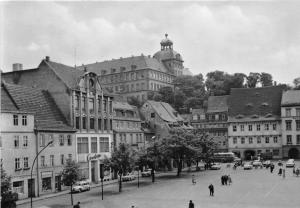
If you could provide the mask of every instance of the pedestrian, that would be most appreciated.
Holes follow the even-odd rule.
[[[228,184],[231,185],[232,181],[231,177],[230,176],[229,174],[228,177]]]
[[[214,187],[211,183],[208,187],[210,192],[210,196],[214,196]]]
[[[221,178],[221,184],[224,185],[224,175],[222,175]]]
[[[296,176],[298,177],[300,173],[300,171],[298,167],[296,170]]]
[[[293,168],[293,176],[296,174],[295,165]]]
[[[189,205],[189,207],[187,208],[194,208],[194,202],[193,204],[192,200],[190,200]]]
[[[226,175],[224,175],[224,180],[226,186],[228,181],[228,176]]]
[[[283,180],[285,177],[285,169],[283,169],[282,172]]]
[[[274,164],[272,162],[270,165],[270,172],[273,173],[274,168]]]
[[[192,184],[195,185],[196,183],[195,177],[196,176],[192,175]]]
[[[74,208],[80,208],[80,202],[77,202],[77,204],[72,207]]]
[[[282,173],[282,168],[279,168],[278,176],[279,174],[281,177]]]

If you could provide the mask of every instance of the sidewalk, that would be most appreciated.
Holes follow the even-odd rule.
[[[36,201],[43,200],[45,199],[54,197],[70,193],[70,189],[69,189],[49,194],[43,195],[39,197],[33,197],[33,202]],[[16,201],[16,204],[19,205],[23,204],[30,203],[31,198],[25,198],[27,199],[23,199]],[[104,181],[103,184],[104,186],[119,182],[118,181],[118,179],[113,179],[115,180]],[[91,184],[91,188],[101,187],[101,183],[97,184]]]

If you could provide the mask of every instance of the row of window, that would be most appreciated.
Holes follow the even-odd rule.
[[[136,136],[136,142],[134,142],[133,138],[133,134],[130,134],[130,144],[139,143],[143,143],[143,138],[142,134],[138,134],[134,135]],[[121,143],[127,143],[127,138],[125,133],[123,134],[119,134],[120,142]]]
[[[13,115],[13,124],[14,126],[18,126],[19,124],[19,115]],[[22,120],[22,126],[27,126],[27,115],[22,115],[21,122]]]
[[[226,123],[210,123],[212,124],[204,123],[202,124],[192,123],[192,126],[195,128],[199,129],[214,128],[227,128],[228,124]]]
[[[98,142],[98,138],[96,137],[91,137],[91,148],[89,152],[89,146],[88,137],[78,137],[77,140],[77,152],[78,154],[91,153],[99,153],[109,152],[109,138],[107,137],[100,137]]]
[[[18,135],[15,135],[14,138],[14,147],[17,148],[23,147],[26,148],[28,147],[28,136],[26,135],[22,136],[22,137]]]
[[[292,145],[293,143],[292,135],[287,135],[286,137],[287,141],[287,145]],[[300,143],[300,135],[296,135],[296,144],[299,145]]]
[[[251,137],[248,137],[247,139],[243,137],[239,138],[235,137],[233,137],[233,144],[238,144],[238,143],[242,144],[246,144],[246,141],[248,144],[252,144],[255,143],[255,138]],[[261,144],[262,143],[262,139],[264,139],[264,143],[268,144],[269,142],[270,144],[270,137],[266,137],[262,138],[260,137],[256,137],[256,142],[257,144]],[[273,143],[278,143],[278,138],[279,137],[275,136],[273,138]],[[238,141],[240,138],[240,142]]]
[[[47,165],[45,156],[41,156],[40,158],[41,160],[39,161],[41,161],[40,165],[41,167],[45,167],[49,165],[51,167],[55,166],[56,165],[55,162],[55,155],[50,155],[49,162]],[[66,155],[62,154],[60,156],[60,165],[64,165],[65,163],[65,156]],[[72,160],[72,154],[68,154],[68,159],[71,160]]]
[[[103,123],[103,131],[112,130],[112,119],[104,119],[98,118],[97,121],[98,125],[96,125],[96,118],[90,117],[89,120],[89,127],[87,123],[87,118],[85,117],[76,117],[75,120],[75,125],[76,129],[80,129],[81,126],[81,129],[86,129],[95,130],[97,126],[99,131],[102,130],[102,121]]]
[[[291,117],[292,115],[292,109],[290,108],[285,108],[285,116],[287,117]],[[296,116],[299,117],[300,117],[300,108],[296,108]]]
[[[90,114],[94,114],[95,112],[95,104],[98,104],[97,105],[97,109],[99,113],[100,113],[103,108],[103,112],[105,113],[107,112],[112,113],[112,101],[107,101],[109,100],[105,99],[102,100],[100,96],[98,97],[97,102],[98,103],[95,103],[95,99],[93,98],[88,98],[85,96],[82,96],[81,101],[80,103],[80,97],[81,96],[77,95],[75,97],[75,110],[79,110],[81,105],[81,109],[83,113],[86,113],[87,107],[87,99],[88,99],[88,109]]]
[[[29,169],[28,157],[25,157],[21,158],[15,158],[15,171],[21,170],[22,168],[25,169]],[[21,167],[21,159],[23,159],[23,167]]]
[[[128,122],[122,121],[116,121],[116,129],[126,129],[124,128],[131,129],[140,129],[140,123],[138,122],[132,122],[126,121]]]
[[[292,129],[292,120],[286,120],[285,122],[286,126],[286,130],[289,131],[293,130]],[[300,120],[296,120],[295,123],[296,121],[296,130],[299,131],[300,131]]]
[[[45,134],[41,134],[40,137],[39,142],[39,146],[42,147],[46,146],[50,141],[54,141],[48,146],[55,146],[56,142],[56,141],[53,136],[52,134],[47,135]],[[67,145],[70,146],[72,145],[72,139],[71,135],[67,135],[65,138],[65,135],[59,135],[57,142],[58,145],[61,146]]]
[[[248,126],[243,124],[240,124],[239,127],[240,127],[240,131],[245,131],[246,128],[249,131],[253,131],[255,125],[249,124]],[[264,130],[271,130],[272,127],[272,130],[276,130],[277,128],[277,124],[275,123],[271,124],[265,123],[264,126]],[[262,130],[261,125],[262,124],[256,124],[256,131],[260,131]],[[237,125],[233,125],[232,128],[233,132],[236,132],[237,130]]]
[[[207,120],[212,121],[226,121],[226,114],[208,114],[207,116],[206,114]]]

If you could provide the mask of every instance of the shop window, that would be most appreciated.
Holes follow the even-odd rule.
[[[51,191],[52,187],[51,189],[51,177],[45,177],[47,178],[42,178],[42,191],[44,192]]]
[[[20,193],[24,193],[24,181],[17,181],[13,182],[13,192]]]

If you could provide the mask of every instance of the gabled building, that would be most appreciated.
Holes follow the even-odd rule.
[[[113,114],[114,118],[113,123],[113,133],[114,131],[113,138],[114,142],[113,143],[115,148],[119,148],[118,147],[120,143],[124,143],[129,144],[133,149],[138,150],[144,148],[145,148],[145,140],[143,131],[141,129],[141,121],[137,107],[135,106],[130,105],[126,102],[117,101],[113,101]]]
[[[89,179],[94,182],[100,181],[100,165],[105,157],[110,157],[112,146],[112,102],[113,96],[105,91],[100,84],[98,77],[95,73],[77,69],[69,66],[51,61],[50,57],[46,57],[37,68],[28,70],[16,70],[12,72],[4,73],[2,76],[6,82],[9,82],[34,88],[38,87],[47,91],[51,96],[62,113],[68,125],[77,130],[76,135],[76,151],[77,155],[75,159],[80,163],[81,175],[85,178]],[[112,177],[109,171],[105,171],[105,179]]]
[[[15,168],[10,170],[16,175],[25,177],[24,180],[17,181],[13,183],[13,188],[24,194],[21,198],[30,196],[31,186],[33,187],[33,196],[38,196],[41,194],[45,194],[63,190],[65,188],[61,182],[61,175],[66,159],[76,157],[75,129],[68,125],[64,117],[51,96],[48,91],[19,85],[4,83],[2,86],[6,93],[21,112],[31,112],[31,116],[23,113],[21,118],[17,113],[13,114],[13,122],[15,129],[12,129],[10,141],[6,140],[5,145],[8,145],[8,148],[4,148],[4,152],[10,151],[16,158],[7,157],[3,163],[7,163],[6,159],[9,160],[14,159]],[[36,161],[33,172],[35,176],[31,182],[30,177],[30,173],[34,158],[51,140],[51,145],[41,152]],[[9,148],[14,144],[13,149]],[[8,124],[12,123],[12,119]]]
[[[169,130],[176,128],[189,128],[191,127],[185,125],[183,119],[175,109],[173,109],[171,105],[167,103],[163,102],[158,102],[150,100],[148,100],[148,101],[144,103],[140,110],[141,113],[149,127],[155,132],[155,136],[157,139],[162,138],[169,135]]]
[[[229,150],[246,159],[250,159],[253,156],[257,156],[263,154],[272,154],[274,158],[282,158],[282,137],[281,128],[280,107],[283,88],[279,86],[271,86],[273,87],[255,88],[250,88],[232,89],[228,99],[228,144]]]
[[[111,92],[120,94],[124,98],[135,97],[141,101],[145,101],[148,99],[149,93],[157,91],[163,87],[173,87],[173,79],[177,76],[181,75],[184,68],[182,56],[173,49],[173,42],[168,38],[166,33],[166,37],[160,42],[161,50],[155,53],[153,57],[144,55],[108,60],[109,61],[98,62],[81,66],[79,68],[83,70],[85,69],[90,72],[93,72],[100,76],[100,80],[104,88],[108,89]]]
[[[291,158],[298,159],[300,156],[300,90],[291,90],[284,92],[282,96],[281,107],[282,130],[282,134],[283,156],[285,158]]]

